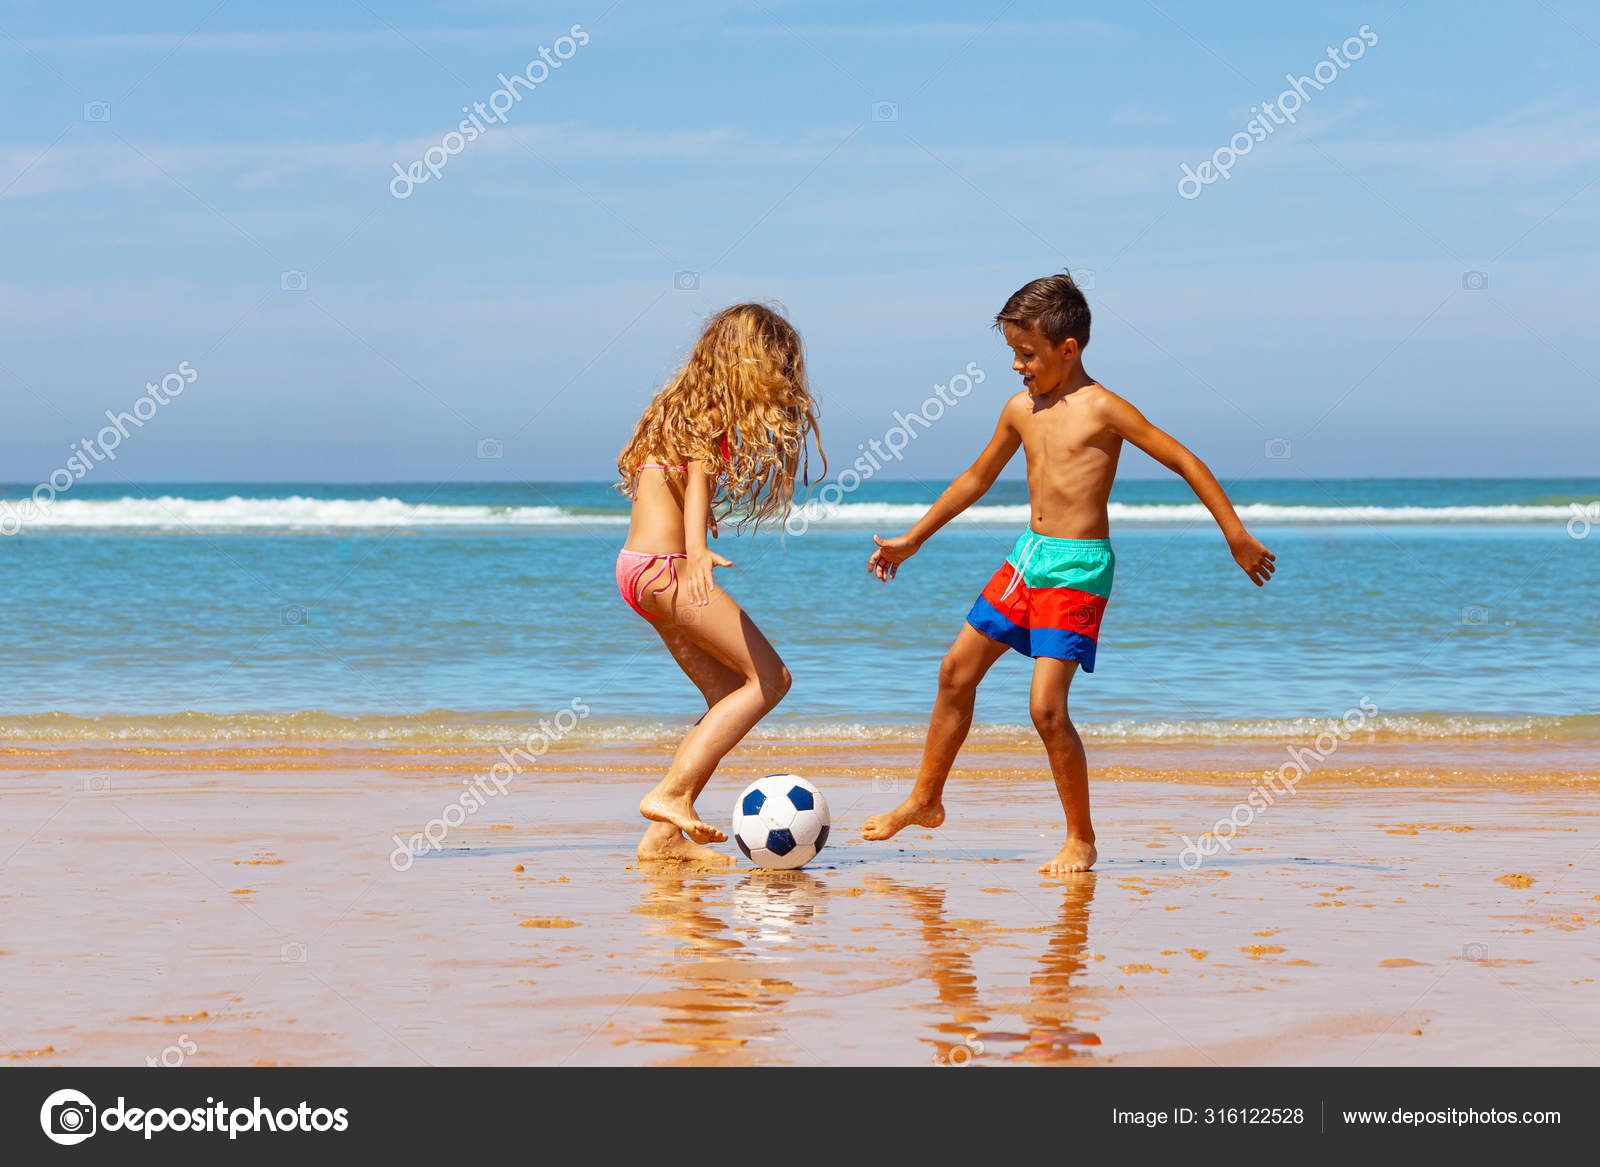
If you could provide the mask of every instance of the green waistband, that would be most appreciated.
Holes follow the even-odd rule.
[[[1024,532],[1024,537],[1061,550],[1110,550],[1111,544],[1109,538],[1079,539],[1066,539],[1047,536],[1038,533],[1029,528]]]

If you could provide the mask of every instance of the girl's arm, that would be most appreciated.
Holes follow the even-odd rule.
[[[1020,446],[1022,436],[1011,418],[1012,406],[1009,402],[1003,411],[991,440],[974,463],[951,483],[924,515],[906,534],[887,540],[875,535],[876,549],[869,560],[868,569],[881,580],[892,579],[900,564],[916,552],[927,539],[986,493]]]
[[[687,558],[683,584],[689,603],[705,606],[714,588],[713,571],[714,566],[731,567],[732,562],[707,548],[707,533],[711,518],[710,511],[711,488],[716,469],[704,460],[693,460],[688,463],[684,507],[685,543]]]

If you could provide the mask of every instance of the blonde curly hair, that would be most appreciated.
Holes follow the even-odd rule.
[[[618,457],[619,489],[628,499],[635,497],[638,466],[661,459],[672,464],[698,459],[714,469],[713,507],[721,506],[723,515],[736,515],[736,527],[780,520],[788,515],[797,477],[810,484],[808,435],[816,444],[825,477],[827,462],[817,437],[816,404],[808,387],[801,337],[776,308],[751,302],[724,308],[709,320],[686,363],[653,398]]]

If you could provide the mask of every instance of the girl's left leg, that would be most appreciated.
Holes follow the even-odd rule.
[[[639,804],[645,818],[675,826],[696,843],[726,841],[726,833],[701,819],[692,805],[720,761],[787,692],[791,679],[781,659],[751,619],[724,589],[716,589],[705,605],[692,605],[680,598],[681,588],[675,584],[661,593],[650,592],[640,602],[658,618],[658,630],[676,657],[679,644],[688,642],[739,675],[739,684],[712,704],[704,716],[685,737],[666,776]]]
[[[709,709],[743,685],[743,676],[684,636],[674,634],[672,625],[663,622],[653,625],[679,666],[701,692]],[[638,860],[674,860],[729,865],[735,861],[729,856],[691,841],[677,827],[665,822],[649,822],[636,850]],[[704,719],[704,714],[690,729],[685,740],[697,730]]]

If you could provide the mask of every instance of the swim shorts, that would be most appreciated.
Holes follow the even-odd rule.
[[[1109,539],[1062,539],[1045,537],[1028,530],[1019,538],[1003,566],[992,577],[968,614],[967,622],[979,632],[1030,657],[1045,657],[1078,661],[1086,672],[1093,672],[1100,622],[1112,588],[1115,559]]]

